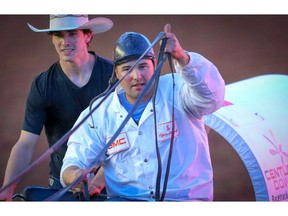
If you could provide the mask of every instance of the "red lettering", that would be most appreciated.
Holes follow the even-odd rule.
[[[109,147],[109,149],[111,149],[120,145],[126,144],[125,138],[121,138],[112,143]]]
[[[266,171],[264,172],[267,180],[271,180],[271,179],[268,174],[269,173],[268,170],[264,170]]]
[[[125,138],[120,138],[119,141],[120,146],[121,145],[126,143]]]

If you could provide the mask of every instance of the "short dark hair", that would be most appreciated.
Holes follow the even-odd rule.
[[[80,29],[78,30],[82,30],[84,34],[86,34],[91,33],[92,35],[92,30],[88,29]],[[50,36],[55,32],[61,32],[59,31],[50,31],[46,33]],[[66,30],[69,31],[74,31],[72,30]]]
[[[82,30],[84,34],[88,34],[91,33],[92,37],[90,41],[88,42],[87,43],[87,48],[89,46],[93,38],[93,33],[91,29],[80,29],[78,30]],[[49,31],[51,32],[47,32],[47,33],[50,38],[53,34],[53,33],[57,32],[61,32],[59,31]],[[74,31],[72,30],[66,30],[69,31]]]

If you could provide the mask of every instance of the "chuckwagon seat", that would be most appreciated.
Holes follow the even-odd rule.
[[[60,190],[58,190],[40,186],[26,186],[28,187],[24,188],[22,192],[13,195],[12,200],[15,201],[45,201],[54,194]],[[102,193],[97,196],[90,197],[90,199],[86,199],[84,193],[73,193],[72,191],[68,191],[56,201],[103,201],[107,199],[107,198],[106,194]]]

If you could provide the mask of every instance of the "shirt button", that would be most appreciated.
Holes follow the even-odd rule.
[[[151,109],[150,112],[153,112],[153,109]]]
[[[148,162],[148,159],[144,159],[144,162]]]
[[[148,190],[152,190],[152,186],[147,187],[150,189]]]
[[[142,135],[142,132],[140,131],[137,133],[140,135]]]

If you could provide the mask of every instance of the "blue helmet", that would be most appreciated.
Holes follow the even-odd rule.
[[[113,60],[115,66],[122,64],[128,61],[135,60],[137,60],[150,46],[151,48],[146,54],[143,58],[155,60],[155,55],[153,49],[149,40],[143,35],[139,33],[135,32],[127,32],[120,36],[115,45]]]

